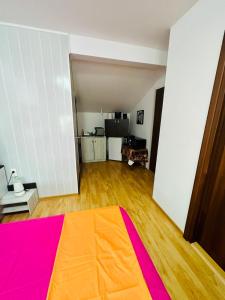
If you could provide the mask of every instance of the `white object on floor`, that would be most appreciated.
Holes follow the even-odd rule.
[[[30,215],[33,212],[37,204],[39,199],[37,191],[37,189],[29,189],[24,195],[19,197],[15,195],[13,191],[12,192],[8,192],[0,199],[0,203],[3,207],[2,213],[4,214],[8,213],[24,211],[29,211]]]
[[[122,144],[123,138],[121,137],[109,137],[108,140],[108,159],[111,160],[122,161],[122,156],[121,152],[122,148]]]
[[[131,166],[134,164],[134,161],[130,160],[128,160],[128,165]]]

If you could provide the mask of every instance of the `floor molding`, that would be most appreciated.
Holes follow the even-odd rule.
[[[225,273],[220,267],[208,254],[197,242],[195,242],[191,244],[193,248],[204,261],[218,277],[223,283],[225,287]]]
[[[74,193],[73,194],[69,194],[57,195],[53,195],[49,196],[39,197],[40,200],[51,199],[55,199],[69,197],[73,197],[79,195]]]

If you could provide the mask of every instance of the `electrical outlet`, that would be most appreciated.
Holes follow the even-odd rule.
[[[17,170],[15,168],[11,168],[11,173],[14,178],[16,175],[17,177]],[[13,173],[14,174],[12,174],[12,173]]]

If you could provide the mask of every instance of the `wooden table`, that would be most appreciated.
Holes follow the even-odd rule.
[[[148,162],[148,151],[145,147],[145,149],[133,149],[133,148],[126,145],[123,145],[122,148],[122,155],[125,160],[130,160],[134,162],[135,163],[139,163],[143,166],[145,166],[146,162]]]

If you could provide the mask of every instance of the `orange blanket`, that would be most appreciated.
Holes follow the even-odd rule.
[[[149,292],[140,268],[120,212],[119,207],[108,207],[108,208],[69,213],[65,215],[64,223],[49,287],[47,300],[88,300],[119,300],[123,299],[136,300],[147,300],[151,299]]]

